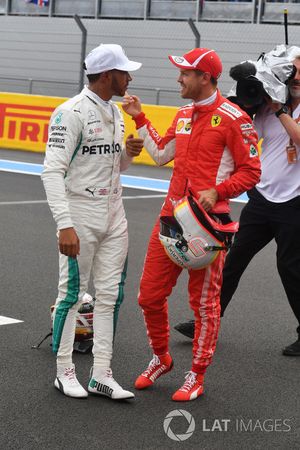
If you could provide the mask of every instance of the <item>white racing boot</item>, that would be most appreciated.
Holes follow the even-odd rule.
[[[100,371],[98,369],[94,379],[93,372],[89,382],[88,388],[88,392],[94,394],[103,395],[115,400],[130,399],[134,399],[134,394],[131,392],[123,389],[116,381],[113,377],[111,369],[104,369]]]
[[[70,397],[79,398],[87,398],[88,394],[87,392],[81,385],[78,381],[76,376],[74,363],[67,367],[63,367],[57,366],[57,376],[53,385],[65,395]]]

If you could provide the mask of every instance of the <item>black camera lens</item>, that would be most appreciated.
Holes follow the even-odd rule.
[[[250,107],[258,105],[262,103],[264,99],[265,92],[264,91],[263,84],[258,80],[254,78],[249,77],[244,79],[240,79],[237,83],[236,93],[239,102],[244,105]]]

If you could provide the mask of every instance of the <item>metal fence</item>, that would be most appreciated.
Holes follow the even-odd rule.
[[[6,77],[0,76],[0,92],[2,85],[11,92],[39,95],[45,95],[45,89],[47,89],[47,93],[51,96],[51,91],[53,96],[64,96],[66,91],[65,88],[67,85],[69,96],[76,95],[79,90],[79,84],[74,82],[66,82],[59,80],[36,79],[32,78],[12,77]],[[174,89],[144,87],[132,85],[132,90],[139,95],[143,95],[144,102],[158,105],[165,104],[165,99],[163,95],[171,94],[174,95],[178,94],[178,90]],[[177,100],[176,104],[178,104]]]
[[[170,85],[168,78],[161,70],[161,66],[165,66],[165,51],[161,46],[161,41],[169,48],[174,45],[180,53],[187,48],[200,46],[200,34],[192,20],[176,22],[155,21],[109,20],[102,21],[83,19],[76,15],[72,18],[52,18],[41,20],[37,17],[25,17],[9,16],[0,18],[1,25],[0,34],[0,58],[8,62],[0,67],[0,91],[64,97],[70,97],[77,94],[83,88],[84,80],[83,61],[87,52],[102,42],[110,41],[112,33],[115,40],[125,46],[126,50],[131,47],[130,54],[138,60],[142,61],[146,69],[141,76],[134,75],[134,82],[130,86],[142,97],[144,102],[155,104],[178,104],[176,84]],[[155,68],[151,67],[154,61]]]
[[[82,61],[86,53],[101,43],[117,42],[124,47],[132,59],[143,62],[142,70],[135,73],[130,88],[138,93],[144,103],[171,105],[180,105],[176,78],[167,58],[167,54],[180,54],[194,46],[213,48],[220,54],[223,62],[223,74],[219,83],[220,90],[226,95],[232,85],[232,80],[229,75],[229,69],[244,59],[255,59],[264,51],[268,51],[276,45],[284,42],[286,28],[276,23],[270,24],[217,20],[213,21],[168,20],[104,19],[96,20],[92,17],[84,18],[76,15],[60,17],[41,17],[36,14],[21,13],[21,8],[18,13],[0,14],[0,60],[6,63],[0,64],[0,91],[64,97],[71,97],[80,91],[84,82],[84,75],[82,69]],[[72,3],[78,12],[78,6],[95,4],[95,0],[71,0],[57,1],[52,0],[51,9],[60,4],[61,11]],[[25,0],[0,0],[0,8],[22,6],[35,8],[37,12],[45,10],[41,7],[25,3]],[[289,26],[289,45],[299,45],[299,25],[295,24]],[[216,4],[221,6],[231,2],[205,0],[211,5]],[[174,0],[170,3],[196,3],[188,0]],[[257,6],[262,10],[269,3],[260,1]],[[232,4],[247,4],[251,6],[253,2],[233,2]],[[133,2],[122,0],[123,7]],[[102,1],[101,12],[106,2]],[[282,3],[271,3],[277,6]],[[298,9],[300,5],[294,4]]]
[[[289,8],[290,23],[300,23],[300,10],[299,6],[300,0],[281,1],[267,0],[233,0],[229,1],[201,0],[86,0],[48,0],[43,1],[44,6],[39,6],[33,3],[29,3],[25,0],[0,0],[0,15],[36,15],[54,17],[72,17],[76,14],[81,17],[88,18],[94,18],[159,20],[163,19],[172,20],[186,20],[190,18],[196,21],[220,21],[262,23],[279,23],[283,21],[283,8]]]

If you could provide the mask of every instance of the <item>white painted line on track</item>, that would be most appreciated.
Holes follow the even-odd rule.
[[[23,321],[7,317],[4,316],[0,316],[0,326],[3,325],[18,323],[24,322]]]
[[[7,201],[1,202],[0,200],[0,206],[7,205],[14,205],[41,204],[47,204],[47,200],[31,200],[33,201],[27,200],[29,201]],[[125,200],[132,199],[140,199],[159,198],[165,198],[166,194],[163,194],[159,195],[149,195],[125,196],[121,197]]]
[[[35,204],[47,204],[47,200],[35,200],[29,201],[31,200],[27,201],[16,201],[0,202],[0,206],[6,205],[10,205]],[[123,200],[134,199],[144,199],[161,198],[165,198],[167,194],[158,195],[160,194],[156,195],[146,195],[126,196],[122,196]],[[242,199],[238,199],[234,201],[241,203],[245,203],[246,201]]]
[[[14,201],[0,202],[0,206],[5,205],[14,205],[31,204],[42,204],[47,203],[47,200],[34,200],[30,201],[31,200],[27,201]]]
[[[40,176],[42,169],[43,165],[23,162],[8,160],[6,160],[0,159],[0,170],[6,172],[25,174],[32,175]]]
[[[129,196],[123,196],[121,197],[125,200],[130,199],[142,199],[159,198],[165,198],[166,196],[166,194],[162,195],[145,195]]]
[[[136,176],[121,174],[121,182],[123,187],[132,188],[142,190],[148,190],[160,192],[167,192],[169,187],[169,180],[165,180],[146,177]],[[40,176],[43,169],[43,165],[39,164],[26,163],[17,161],[7,160],[0,159],[0,171],[8,172],[13,173],[33,175]]]
[[[159,192],[163,192],[167,193],[169,186],[169,180],[152,178],[138,176],[126,175],[121,174],[121,182],[123,187],[142,190],[149,190]],[[37,164],[21,162],[17,161],[7,160],[0,159],[0,171],[33,175],[41,175],[43,168],[43,164]],[[249,200],[246,194],[246,192],[237,198],[231,201],[245,203]]]

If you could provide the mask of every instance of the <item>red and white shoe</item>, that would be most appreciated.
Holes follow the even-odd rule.
[[[165,374],[171,370],[173,366],[173,362],[172,358],[169,353],[165,353],[167,354],[161,356],[153,355],[153,359],[150,362],[147,369],[136,379],[135,384],[135,389],[144,389],[152,385],[161,375]]]
[[[188,371],[186,376],[185,381],[182,387],[175,392],[172,397],[172,401],[190,401],[195,399],[202,395],[204,390],[203,386],[204,378],[203,374],[198,374],[192,371]]]

